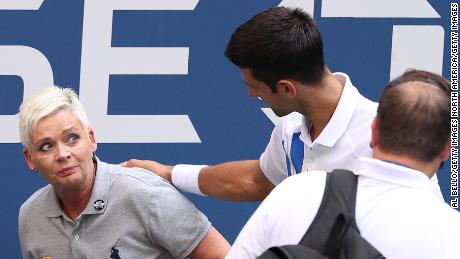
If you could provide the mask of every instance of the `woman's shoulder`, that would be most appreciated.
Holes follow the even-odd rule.
[[[40,208],[45,207],[49,198],[50,195],[54,195],[52,185],[48,184],[35,192],[21,205],[19,214],[29,215],[30,214],[34,211],[36,211]]]

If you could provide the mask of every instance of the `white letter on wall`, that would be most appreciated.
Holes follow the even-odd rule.
[[[295,8],[300,8],[304,10],[304,11],[308,13],[313,17],[314,17],[314,0],[284,0],[280,2],[278,6],[288,7]]]
[[[385,18],[394,18],[398,17],[405,18],[440,18],[439,14],[434,9],[427,0],[375,0],[371,1],[367,0],[322,0],[322,8],[321,17],[369,17],[374,18],[378,17]]]
[[[51,86],[53,83],[53,76],[51,67],[46,57],[39,51],[33,48],[25,46],[0,46],[0,75],[13,75],[21,77],[24,89],[23,96],[25,97],[40,88],[46,86]],[[13,115],[0,115],[1,134],[0,135],[0,143],[16,143],[20,142],[18,127],[18,114]],[[20,1],[14,0],[0,0],[0,10],[38,10],[42,4],[44,0],[24,0]]]
[[[188,74],[188,67],[189,51],[188,47],[111,47],[113,10],[193,10],[197,4],[199,0],[176,0],[154,1],[130,0],[85,0],[84,10],[80,88],[80,99],[84,104],[92,125],[97,133],[99,142],[114,143],[195,143],[201,142],[192,124],[188,115],[107,115],[108,106],[109,78],[110,74]]]
[[[51,66],[47,58],[39,51],[33,48],[25,46],[0,46],[0,75],[15,75],[22,78],[24,89],[24,97],[28,96],[32,93],[41,88],[53,85],[53,74]],[[19,119],[18,113],[14,115],[0,115],[1,134],[0,135],[0,143],[16,143],[20,142],[18,127]]]
[[[0,0],[0,10],[38,10],[41,6],[44,0]]]
[[[435,25],[398,25],[393,27],[391,58],[390,80],[400,75],[409,68],[420,69],[440,74],[442,74],[444,46],[444,31],[443,27]]]

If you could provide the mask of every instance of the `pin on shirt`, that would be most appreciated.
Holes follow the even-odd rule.
[[[105,208],[105,202],[102,200],[96,200],[93,205],[96,210],[101,210]]]

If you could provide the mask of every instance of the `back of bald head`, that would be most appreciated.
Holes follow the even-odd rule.
[[[407,156],[420,161],[431,162],[440,155],[448,143],[450,134],[450,82],[441,76],[430,72],[418,70],[409,70],[399,77],[391,81],[385,88],[380,98],[380,104],[377,112],[379,137],[378,142],[380,150],[395,154]]]

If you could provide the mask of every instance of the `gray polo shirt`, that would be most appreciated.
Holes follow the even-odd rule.
[[[211,225],[205,216],[195,208],[193,204],[162,178],[142,169],[134,168],[125,168],[115,165],[104,163],[98,160],[96,176],[90,201],[85,209],[75,222],[69,219],[62,210],[53,186],[49,185],[37,191],[21,206],[19,214],[19,235],[23,258],[48,258],[55,259],[78,258],[185,258],[192,252],[210,229]]]

